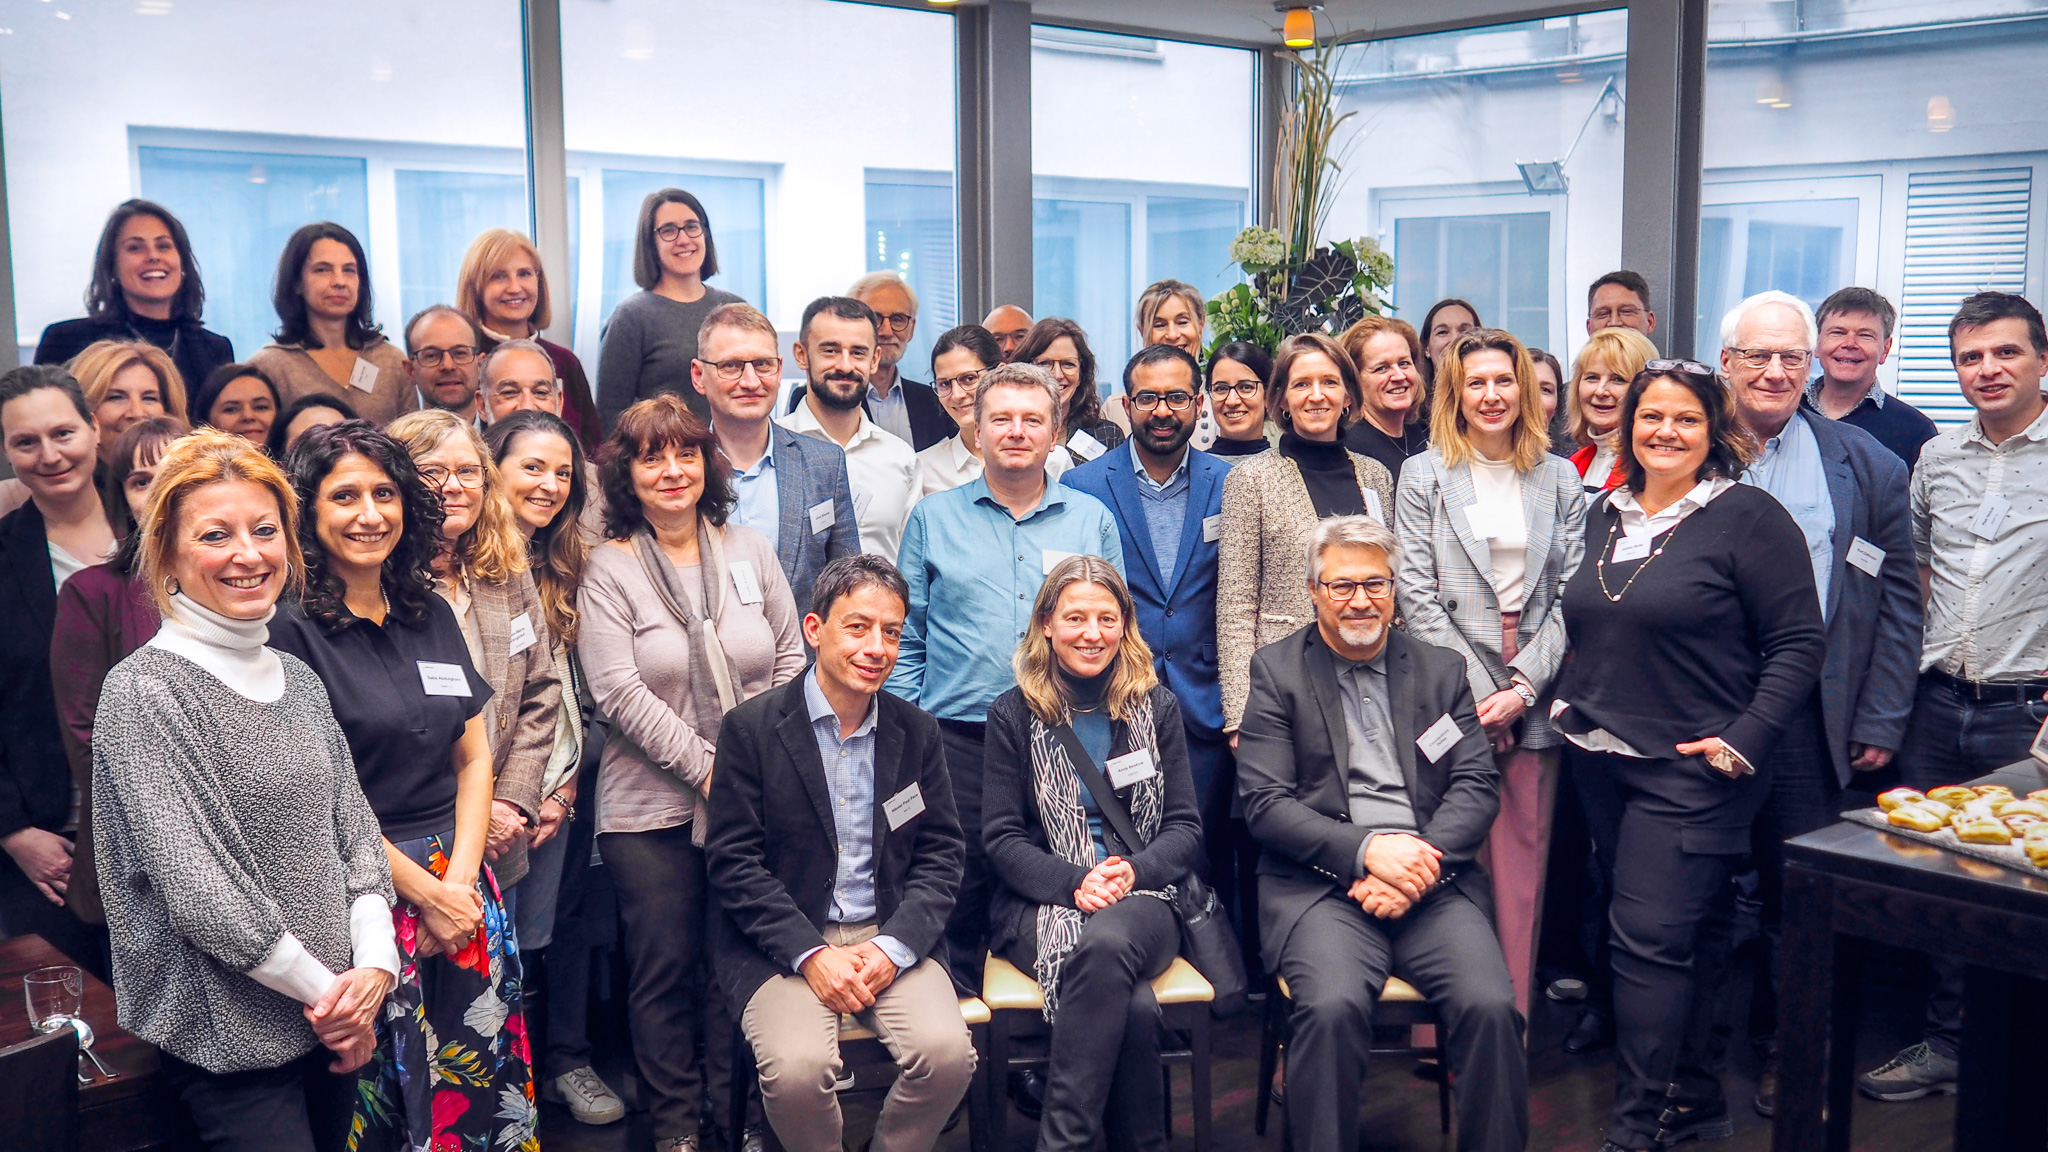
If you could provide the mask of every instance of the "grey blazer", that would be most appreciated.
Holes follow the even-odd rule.
[[[835,445],[771,423],[779,509],[777,555],[794,599],[798,623],[809,611],[816,577],[832,559],[861,552],[857,519],[853,507],[844,451]],[[819,531],[812,531],[810,509],[828,500],[833,504],[833,524]]]
[[[1403,625],[1408,634],[1463,655],[1475,703],[1510,686],[1510,672],[1521,671],[1539,698],[1525,713],[1518,743],[1533,750],[1558,746],[1559,738],[1547,721],[1549,689],[1568,647],[1561,607],[1561,590],[1579,566],[1584,548],[1585,502],[1578,473],[1568,460],[1548,454],[1522,478],[1524,519],[1527,526],[1526,571],[1515,661],[1504,663],[1501,657],[1501,609],[1493,583],[1490,546],[1472,533],[1464,515],[1453,512],[1476,502],[1470,464],[1448,467],[1440,450],[1434,448],[1405,462],[1397,493],[1396,521],[1401,550],[1396,581]]]
[[[479,636],[483,656],[476,669],[490,685],[493,693],[481,714],[491,746],[495,781],[494,798],[508,802],[532,819],[540,814],[542,784],[555,741],[562,692],[544,612],[531,573],[522,573],[505,584],[471,581],[469,614]],[[517,884],[529,871],[526,839],[516,836],[504,854],[490,864],[501,886]],[[524,614],[531,639],[517,652],[512,651],[513,620]]]
[[[1225,731],[1234,731],[1244,711],[1253,652],[1315,620],[1307,585],[1307,544],[1319,520],[1297,464],[1276,450],[1244,458],[1225,477],[1222,502],[1217,585],[1217,646]],[[1350,453],[1360,488],[1375,494],[1384,518],[1393,514],[1393,481],[1383,465],[1357,452]]]

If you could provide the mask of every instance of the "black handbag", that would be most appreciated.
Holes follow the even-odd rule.
[[[1191,870],[1176,882],[1173,904],[1181,924],[1182,954],[1211,985],[1214,993],[1210,1011],[1215,1018],[1227,1018],[1241,1011],[1246,1003],[1247,977],[1236,932],[1212,889]],[[1084,786],[1089,790],[1103,816],[1117,836],[1134,849],[1143,847],[1126,806],[1081,744],[1071,725],[1061,724],[1056,732]]]

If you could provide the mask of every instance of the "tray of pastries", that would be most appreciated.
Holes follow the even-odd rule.
[[[2048,879],[2048,787],[2018,797],[2004,784],[1950,785],[1922,791],[1901,787],[1878,795],[1879,808],[1847,812],[1846,819],[1902,835]]]

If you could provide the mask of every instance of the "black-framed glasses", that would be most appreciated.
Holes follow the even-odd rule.
[[[1731,348],[1726,351],[1745,367],[1755,370],[1767,369],[1774,358],[1779,360],[1788,372],[1802,372],[1812,360],[1811,351],[1796,349],[1753,349]]]
[[[1264,383],[1254,380],[1245,380],[1235,382],[1219,381],[1209,384],[1208,391],[1213,398],[1223,399],[1234,395],[1247,402],[1264,392]]]
[[[1675,372],[1710,379],[1716,376],[1715,370],[1708,366],[1697,361],[1668,359],[1656,359],[1645,362],[1645,371],[1657,373]]]
[[[1394,581],[1387,577],[1373,577],[1362,581],[1340,580],[1330,581],[1316,580],[1317,585],[1336,602],[1349,602],[1362,588],[1372,599],[1384,599],[1394,592]]]
[[[1175,391],[1162,394],[1149,391],[1132,395],[1131,400],[1134,407],[1141,411],[1149,412],[1154,410],[1163,402],[1169,411],[1180,412],[1188,410],[1195,402],[1195,396],[1191,393],[1183,391]]]
[[[778,380],[782,359],[778,356],[750,359],[735,359],[715,362],[699,360],[713,370],[718,379],[727,382],[735,382],[741,379],[747,369],[751,368],[759,379],[766,380]]]
[[[686,236],[694,239],[702,236],[704,230],[700,221],[692,220],[680,224],[672,223],[662,225],[656,228],[654,232],[656,239],[663,243],[673,243],[680,236]]]
[[[916,315],[909,313],[886,313],[875,312],[875,318],[878,329],[885,327],[901,332],[908,332],[916,321]]]
[[[433,347],[422,348],[413,354],[413,361],[424,368],[432,369],[440,367],[444,360],[457,366],[465,366],[476,360],[477,350],[474,346],[457,346],[445,349]]]
[[[977,390],[981,379],[985,374],[986,369],[978,369],[947,378],[936,378],[933,383],[934,390],[941,394],[949,393],[957,388],[964,394],[971,394]]]
[[[438,466],[420,466],[417,471],[420,478],[429,488],[438,489],[443,488],[452,476],[463,489],[476,489],[482,487],[486,470],[480,465],[465,465],[452,470]]]

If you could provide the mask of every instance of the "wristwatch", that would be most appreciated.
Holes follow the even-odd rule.
[[[1521,699],[1526,707],[1533,708],[1537,703],[1537,697],[1532,687],[1522,681],[1516,680],[1511,682],[1511,688]]]

